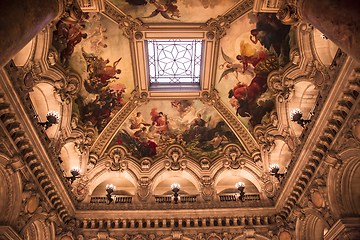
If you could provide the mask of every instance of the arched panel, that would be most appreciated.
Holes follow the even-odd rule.
[[[275,140],[275,147],[271,152],[269,155],[269,165],[274,164],[278,164],[280,169],[280,173],[283,173],[284,169],[286,169],[287,166],[291,159],[291,152],[287,144],[282,140]]]
[[[121,172],[117,172],[113,171],[109,172],[108,171],[100,173],[99,172],[99,176],[94,179],[92,179],[92,181],[89,187],[89,195],[93,194],[94,190],[99,186],[100,191],[101,193],[103,188],[104,190],[107,184],[114,184],[118,190],[120,185],[121,188],[122,183],[126,184],[124,188],[127,191],[133,194],[135,193],[135,186],[137,186],[137,180],[132,177],[127,171]],[[134,188],[133,190],[131,187],[131,185],[127,185],[129,184],[126,182],[130,182]],[[116,181],[118,181],[115,179],[125,179],[123,180],[118,180],[121,182],[117,183]],[[115,185],[119,184],[119,186]]]
[[[111,184],[113,184],[116,188],[114,192],[114,194],[123,195],[135,195],[136,188],[134,184],[125,178],[117,177],[113,178],[111,178],[107,179],[96,186],[94,190],[92,191],[92,195],[100,196],[102,195],[106,196],[106,185]]]
[[[180,194],[186,192],[184,193],[191,194],[198,194],[199,192],[193,183],[187,179],[182,177],[169,177],[162,180],[154,189],[153,194],[156,195],[171,194],[171,186],[173,183],[177,183],[180,184]]]
[[[61,165],[62,165],[63,168],[65,173],[67,176],[71,176],[70,170],[72,169],[70,168],[76,167],[80,168],[80,160],[81,156],[75,151],[75,146],[73,142],[72,142],[64,145],[64,146],[61,150],[60,155],[59,155],[62,161],[63,161]]]
[[[359,189],[360,177],[360,160],[355,167],[351,175],[349,180],[350,186],[350,198],[351,204],[353,208],[355,213],[358,215],[360,215],[360,193]]]
[[[161,173],[153,179],[153,183],[152,187],[153,191],[155,190],[160,183],[167,183],[167,180],[173,178],[181,179],[185,179],[191,183],[196,188],[199,193],[200,189],[200,186],[198,180],[194,178],[195,177],[188,172],[184,170],[185,171],[172,172],[174,171],[166,171]],[[170,183],[170,184],[171,185],[173,182]]]
[[[61,114],[61,106],[57,99],[56,99],[53,86],[47,83],[40,83],[33,87],[33,92],[29,93],[30,98],[35,110],[39,117],[41,122],[46,122],[46,116],[50,111],[54,111],[58,113],[59,114]],[[55,135],[59,128],[59,124],[55,124],[48,128],[46,132],[49,137],[50,138],[54,138]]]
[[[318,90],[315,89],[315,85],[309,82],[305,81],[301,81],[294,86],[294,91],[295,89],[294,95],[291,99],[289,103],[289,107],[288,114],[290,115],[291,111],[295,109],[300,109],[303,114],[303,119],[309,119],[310,117],[309,115],[313,108],[315,104],[318,94]],[[291,122],[291,126],[297,136],[299,136],[301,133],[303,129],[297,122]]]
[[[305,235],[306,239],[313,240],[319,240],[324,239],[324,236],[328,230],[329,227],[325,220],[321,217],[319,217],[315,215],[309,215],[305,220]]]
[[[25,65],[29,60],[31,56],[31,52],[33,48],[34,43],[34,39],[30,41],[21,51],[17,53],[13,59],[14,62],[17,67],[21,67]]]
[[[241,169],[239,170],[228,170],[224,171],[221,173],[219,175],[215,180],[215,184],[213,185],[217,186],[217,191],[220,192],[225,189],[228,188],[235,188],[235,184],[240,181],[244,182],[246,186],[246,190],[245,191],[249,193],[251,192],[249,191],[254,191],[254,193],[261,192],[261,186],[258,180],[250,173],[246,170],[245,169]],[[249,188],[247,188],[248,184]]]
[[[18,219],[20,212],[22,185],[19,172],[15,172],[10,169],[7,169],[5,164],[11,162],[8,158],[0,154],[0,217],[0,225],[7,225],[11,226],[16,224]]]
[[[316,50],[316,52],[318,56],[321,61],[326,67],[330,66],[335,56],[338,49],[338,46],[334,44],[331,40],[326,38],[326,36],[316,29],[314,29],[313,33],[314,43]]]

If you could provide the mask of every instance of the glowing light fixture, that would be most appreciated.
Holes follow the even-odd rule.
[[[245,183],[241,182],[239,182],[235,184],[236,187],[240,192],[239,200],[242,201],[246,200],[244,198],[245,194],[244,191],[245,187]]]
[[[110,184],[106,185],[106,189],[107,193],[106,198],[107,196],[108,204],[110,204],[113,200],[111,194],[113,193],[116,187],[112,184],[108,185]]]
[[[173,197],[175,204],[177,204],[179,199],[180,199],[178,192],[180,191],[180,184],[176,183],[173,183],[171,186],[171,188],[174,193]]]
[[[285,175],[283,174],[278,173],[279,169],[279,165],[275,164],[271,164],[269,169],[272,176],[273,174],[280,182],[280,176],[281,178]]]
[[[301,117],[303,117],[303,114],[300,109],[295,109],[291,111],[290,114],[291,121],[297,122],[297,123],[303,127],[305,127],[306,124],[312,121],[310,120],[305,120]]]
[[[49,111],[46,116],[47,121],[43,122],[39,122],[38,124],[45,127],[45,131],[46,130],[54,124],[58,124],[58,123],[60,119],[60,114],[55,111]]]
[[[70,173],[73,175],[70,177],[66,177],[67,179],[71,181],[71,185],[76,179],[76,178],[80,178],[81,169],[78,167],[73,167],[72,169],[71,167]]]

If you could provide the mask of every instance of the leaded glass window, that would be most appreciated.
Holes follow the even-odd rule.
[[[204,45],[203,40],[173,39],[171,40],[147,40],[148,70],[150,88],[163,87],[178,87],[183,88],[191,86],[199,87],[201,78],[203,45]]]

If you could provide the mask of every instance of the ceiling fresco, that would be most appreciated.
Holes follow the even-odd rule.
[[[145,23],[158,23],[181,22],[204,23],[209,19],[225,13],[231,7],[239,1],[236,0],[111,0],[116,6],[128,15],[130,15],[134,18],[138,18]]]
[[[275,100],[267,86],[267,76],[273,71],[285,66],[289,61],[289,51],[295,44],[295,38],[294,31],[288,26],[283,24],[277,19],[275,14],[267,13],[262,13],[254,14],[251,12],[239,19],[232,24],[225,37],[221,38],[220,45],[215,88],[219,91],[220,96],[227,106],[233,110],[245,126],[252,132],[255,127],[260,124],[265,124],[270,122],[271,112],[275,111]]]
[[[127,148],[132,155],[137,158],[150,157],[154,159],[159,156],[172,144],[178,144],[185,148],[193,158],[198,159],[205,156],[211,159],[217,155],[228,144],[233,143],[241,145],[237,138],[222,118],[212,107],[197,100],[154,101],[154,100],[137,108],[128,118],[119,129],[108,148],[120,145]]]
[[[77,73],[82,78],[82,86],[73,103],[73,112],[78,115],[80,126],[94,127],[98,135],[130,98],[130,94],[134,89],[134,82],[129,40],[125,37],[118,25],[99,13],[84,13],[80,21],[74,22],[68,18],[60,20],[56,25],[53,34],[53,46],[58,50],[61,64],[66,70]],[[241,122],[252,132],[257,125],[269,123],[271,115],[275,110],[275,100],[267,86],[267,78],[270,72],[285,66],[289,60],[289,52],[295,41],[293,30],[279,21],[274,14],[266,13],[253,14],[251,11],[232,23],[226,34],[220,41],[215,87],[224,103],[236,114]],[[121,125],[109,144],[106,149],[121,145],[129,150],[135,158],[149,157],[156,160],[171,144],[178,144],[185,148],[194,159],[199,159],[204,156],[213,159],[229,143],[241,144],[230,128],[216,111],[198,100],[155,101],[151,101],[137,108]],[[112,0],[120,9],[135,17],[149,16],[154,9],[160,14],[147,19],[152,22],[165,21],[172,24],[178,21],[204,22],[210,18],[226,12],[237,1],[194,1],[182,0],[166,2],[135,0]],[[178,9],[182,15],[173,14],[155,8]]]
[[[73,22],[67,19],[62,19],[56,24],[56,28],[53,34],[53,45],[59,53],[61,63],[65,69],[76,73],[81,77],[83,82],[79,93],[76,99],[73,103],[74,112],[78,114],[80,124],[92,126],[100,133],[113,116],[119,111],[128,99],[132,90],[134,89],[134,84],[129,43],[128,39],[124,37],[121,29],[114,23],[100,14],[84,14],[81,21]]]

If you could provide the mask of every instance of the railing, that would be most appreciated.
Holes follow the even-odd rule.
[[[220,194],[219,197],[221,202],[236,201],[238,198],[238,194]],[[245,194],[244,199],[244,201],[253,201],[260,200],[260,194],[256,193],[254,194]]]
[[[197,201],[197,195],[180,195],[180,202],[183,203],[192,203]],[[166,195],[162,195],[164,196],[155,196],[155,202],[158,203],[171,203],[172,201],[172,196]]]
[[[180,196],[180,201],[183,202],[190,202],[190,203],[192,202],[196,202],[197,200],[197,196],[195,195],[193,196]]]
[[[117,203],[132,203],[132,196],[116,196],[115,194],[115,197],[114,202]],[[91,203],[107,203],[107,197],[91,197],[90,202]]]

